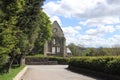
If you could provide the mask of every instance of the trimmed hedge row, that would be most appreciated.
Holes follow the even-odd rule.
[[[71,58],[68,63],[70,68],[72,65],[73,67],[87,69],[99,72],[101,72],[109,74],[116,75],[120,76],[120,57],[78,57],[74,58]]]

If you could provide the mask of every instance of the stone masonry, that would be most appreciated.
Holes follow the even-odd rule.
[[[47,56],[59,56],[64,57],[66,54],[66,40],[64,36],[64,34],[60,26],[57,21],[54,21],[52,25],[52,29],[53,35],[51,41],[46,41],[45,45],[44,46],[44,55]]]

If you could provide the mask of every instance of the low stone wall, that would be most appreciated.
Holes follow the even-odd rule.
[[[26,58],[25,60],[25,64],[30,65],[54,65],[58,64],[57,61],[49,61],[49,59],[47,58]]]

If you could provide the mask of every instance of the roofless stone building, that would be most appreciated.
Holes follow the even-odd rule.
[[[44,55],[47,56],[58,56],[65,57],[67,53],[66,44],[66,40],[64,36],[64,34],[60,26],[57,21],[54,21],[52,25],[52,29],[53,35],[51,41],[46,41],[45,45],[44,46]]]

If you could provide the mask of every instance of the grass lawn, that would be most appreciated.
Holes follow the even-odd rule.
[[[26,65],[19,67],[12,67],[11,72],[9,74],[5,73],[0,73],[0,80],[13,80],[13,79],[25,66]]]

